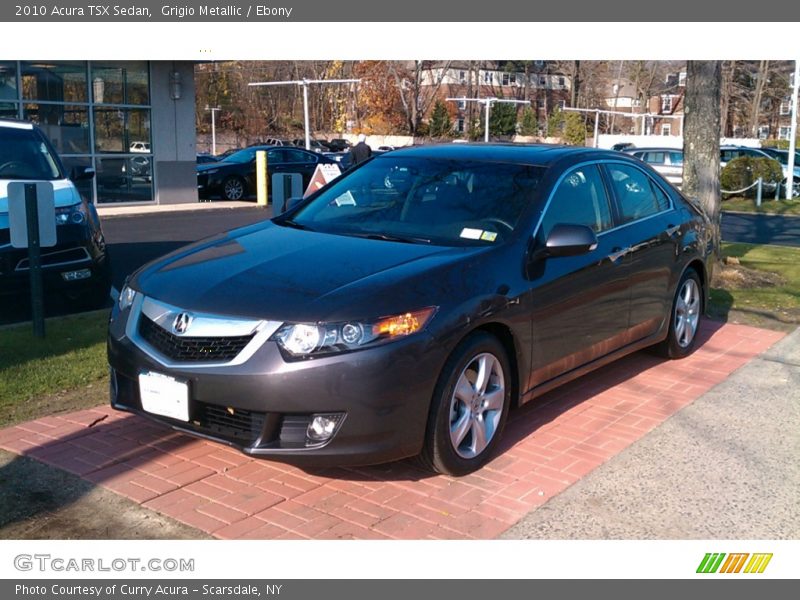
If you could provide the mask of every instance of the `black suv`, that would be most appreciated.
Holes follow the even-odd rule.
[[[21,121],[0,120],[0,295],[18,294],[29,289],[28,250],[12,247],[10,240],[8,196],[8,184],[15,181],[49,181],[53,184],[57,229],[57,244],[52,247],[42,248],[41,257],[45,290],[61,292],[69,299],[90,305],[103,305],[108,299],[111,277],[105,242],[96,208],[81,197],[73,182],[93,178],[94,170],[87,167],[74,167],[68,178],[60,160],[46,136],[34,125]]]

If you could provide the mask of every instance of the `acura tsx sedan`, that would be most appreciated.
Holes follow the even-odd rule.
[[[651,346],[672,359],[692,352],[708,292],[713,238],[706,215],[646,164],[620,153],[567,147],[464,144],[407,148],[380,155],[344,175],[274,219],[206,239],[150,263],[129,278],[111,315],[108,343],[112,406],[154,419],[174,429],[228,444],[250,455],[314,466],[376,463],[414,456],[435,471],[459,476],[482,466],[496,450],[510,409],[624,355]]]

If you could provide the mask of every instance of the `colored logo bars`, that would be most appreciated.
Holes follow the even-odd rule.
[[[763,573],[773,556],[773,553],[734,553],[730,554],[720,553],[706,553],[695,572],[700,573]]]

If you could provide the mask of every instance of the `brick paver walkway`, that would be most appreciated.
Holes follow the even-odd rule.
[[[69,471],[161,513],[224,539],[352,538],[361,539],[492,538],[640,438],[784,336],[780,333],[732,324],[706,323],[701,330],[700,348],[691,356],[679,361],[664,361],[644,353],[635,354],[567,385],[512,413],[501,454],[479,472],[458,479],[421,472],[409,461],[371,467],[306,471],[278,463],[252,459],[225,446],[181,435],[143,419],[101,407],[58,416],[50,416],[0,431],[0,447]]]

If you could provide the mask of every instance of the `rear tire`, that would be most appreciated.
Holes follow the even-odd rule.
[[[702,283],[698,274],[693,268],[689,268],[684,273],[678,285],[671,309],[670,316],[668,337],[654,348],[655,352],[661,356],[672,359],[682,358],[693,352],[696,344],[697,334],[703,315],[703,300]]]
[[[502,434],[507,418],[511,400],[512,378],[509,360],[502,344],[493,335],[479,331],[465,339],[455,350],[444,366],[435,390],[430,411],[424,448],[419,458],[424,467],[433,471],[454,476],[464,475],[480,468],[491,458]]]

